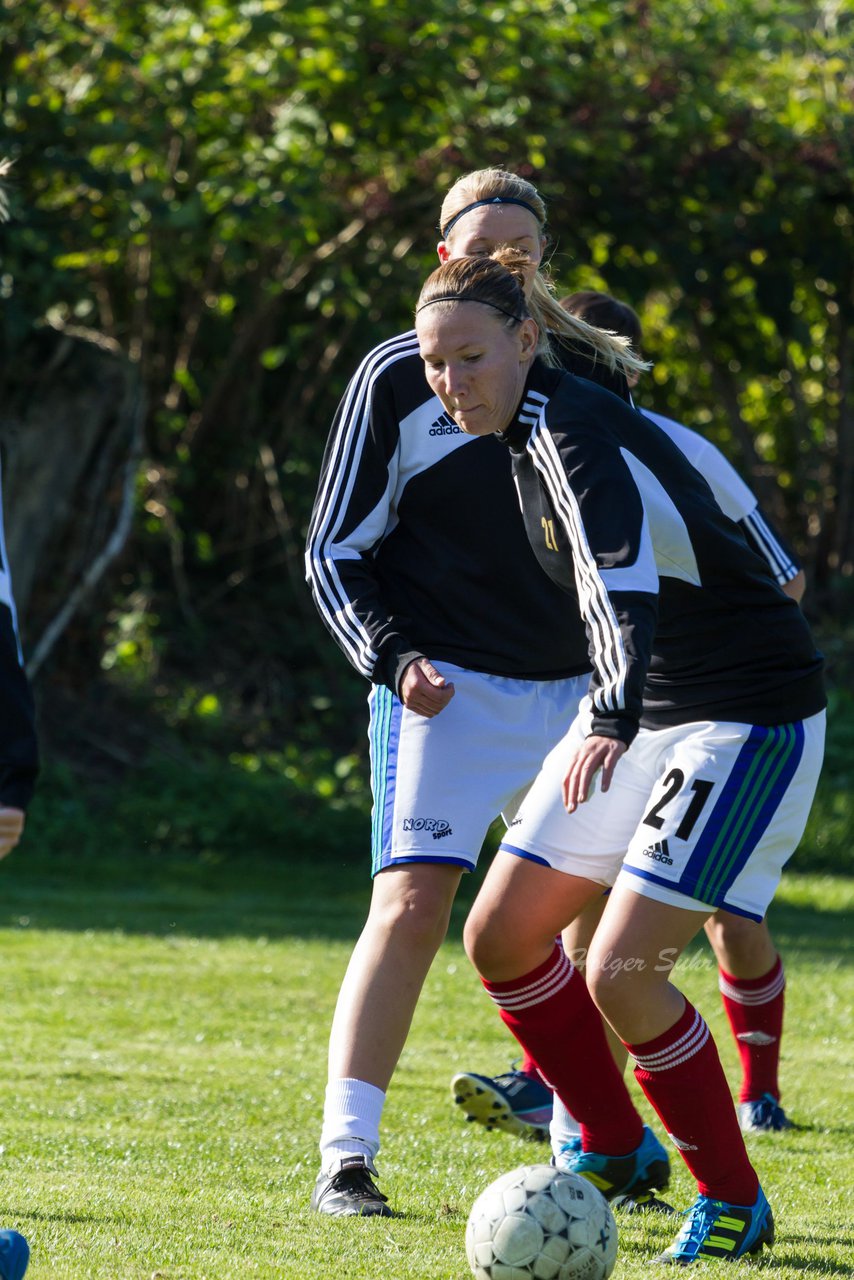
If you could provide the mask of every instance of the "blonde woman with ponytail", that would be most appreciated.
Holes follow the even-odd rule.
[[[369,681],[369,735],[374,802],[371,838],[372,901],[342,984],[332,1025],[318,1177],[310,1200],[315,1211],[336,1216],[390,1215],[393,1211],[376,1183],[382,1109],[427,972],[446,932],[460,876],[474,867],[490,824],[500,813],[508,823],[546,753],[570,724],[590,676],[587,641],[575,608],[541,570],[526,540],[506,450],[494,439],[465,435],[427,384],[414,331],[389,339],[366,356],[347,387],[330,433],[309,531],[306,572],[321,617],[354,668]],[[466,175],[451,188],[442,207],[439,261],[489,254],[506,243],[520,251],[531,306],[562,360],[589,343],[598,357],[592,376],[604,383],[624,383],[624,373],[639,364],[625,345],[561,311],[538,273],[546,243],[544,203],[533,185],[498,168]],[[532,1136],[546,1136],[552,1096],[530,1063],[522,1063],[486,1100],[499,1123]],[[396,1198],[407,1205],[409,1190],[399,1183]]]
[[[549,362],[594,380],[623,395],[625,384],[622,380],[649,368],[649,364],[632,352],[629,339],[620,334],[599,329],[561,307],[541,266],[547,245],[545,204],[532,184],[515,175],[498,169],[486,169],[463,176],[454,184],[443,202],[439,224],[442,237],[437,249],[440,261],[492,253],[502,243],[526,254],[525,287],[529,309],[540,333],[540,354]]]

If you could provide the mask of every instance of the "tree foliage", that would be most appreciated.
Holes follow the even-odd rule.
[[[645,0],[433,0],[418,8],[399,0],[202,0],[181,4],[33,0],[8,12],[0,67],[3,142],[16,174],[2,267],[3,341],[13,355],[39,325],[114,344],[139,370],[148,408],[137,520],[105,632],[113,661],[128,617],[149,619],[133,643],[153,663],[230,654],[226,667],[248,669],[243,694],[295,708],[307,684],[318,706],[343,672],[313,617],[302,583],[301,544],[319,458],[336,401],[361,354],[381,338],[410,325],[412,303],[433,256],[438,208],[446,186],[464,170],[497,163],[533,178],[549,201],[553,273],[560,290],[605,286],[640,309],[655,370],[645,402],[707,432],[732,455],[803,551],[814,583],[814,608],[839,608],[854,566],[854,119],[854,14],[837,0],[670,0],[654,5]]]

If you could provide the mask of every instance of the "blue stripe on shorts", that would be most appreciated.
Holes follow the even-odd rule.
[[[724,903],[726,895],[761,839],[785,794],[802,758],[805,738],[803,724],[799,722],[772,727],[753,726],[677,884],[670,886],[717,907]]]
[[[499,845],[499,851],[507,852],[518,857],[549,867],[551,864],[544,858],[527,851],[521,849],[504,841]]]
[[[370,699],[371,712],[369,730],[373,800],[372,821],[372,876],[382,869],[390,851],[396,787],[397,767],[403,706],[398,698],[386,687],[378,685],[373,688]]]

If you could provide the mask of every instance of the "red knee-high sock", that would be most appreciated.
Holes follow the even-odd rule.
[[[727,974],[722,968],[719,972],[719,986],[724,1007],[737,1045],[742,1067],[742,1080],[739,1095],[739,1102],[759,1099],[767,1092],[780,1099],[778,1075],[784,1008],[785,977],[782,962],[779,955],[772,969],[761,978],[743,979]]]
[[[535,1077],[540,1080],[544,1080],[542,1074],[532,1056],[523,1047],[523,1058],[519,1070],[526,1075]],[[555,939],[556,943],[559,947],[563,946],[562,936],[558,934]]]
[[[531,1055],[523,1047],[523,1058],[519,1071],[527,1075],[542,1079],[542,1076],[536,1063]],[[563,946],[562,935],[557,934],[555,941],[559,948]]]
[[[583,1149],[609,1155],[622,1155],[634,1150],[642,1140],[643,1124],[611,1054],[600,1017],[584,981],[558,945],[544,964],[511,982],[494,983],[483,980],[484,986],[499,1008],[501,1018],[534,1061],[545,1079],[580,1123]]]
[[[692,1005],[686,1001],[685,1009],[675,1024],[665,1034],[645,1043],[625,1046],[636,1062],[635,1076],[691,1172],[697,1180],[701,1194],[740,1205],[754,1204],[758,1189],[757,1176],[749,1161],[730,1093],[714,1042],[705,1021]]]

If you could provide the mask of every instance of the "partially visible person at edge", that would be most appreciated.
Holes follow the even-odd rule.
[[[0,858],[5,857],[19,842],[23,833],[26,809],[32,797],[39,768],[33,701],[25,671],[18,630],[18,623],[5,540],[2,500],[2,475],[0,475],[0,708],[2,712],[2,731],[0,735]]]
[[[2,714],[0,736],[0,858],[4,858],[17,846],[23,834],[26,810],[33,793],[39,765],[32,696],[24,670],[11,577],[5,542],[2,503],[0,495],[0,710]],[[25,1237],[14,1229],[0,1230],[0,1280],[22,1280],[29,1262],[29,1247]]]
[[[718,964],[718,983],[724,1008],[738,1050],[741,1067],[738,1114],[743,1132],[773,1132],[793,1127],[780,1104],[779,1065],[783,1023],[785,978],[783,965],[765,920],[757,922],[721,909],[708,919],[704,928]],[[665,431],[707,481],[724,513],[739,524],[750,545],[768,561],[769,568],[784,592],[799,603],[805,588],[805,575],[794,554],[761,509],[757,499],[722,453],[699,433],[645,408],[642,412]],[[469,1071],[456,1072],[451,1082],[451,1094],[468,1119],[527,1138],[547,1138],[553,1118],[552,1094],[529,1059],[523,1059],[519,1066],[492,1077]],[[644,351],[641,320],[631,306],[605,293],[589,290],[574,293],[560,300],[561,307],[597,327],[626,337],[637,355]],[[567,934],[566,945],[570,956],[580,968],[603,904],[593,905]],[[567,1140],[578,1129],[558,1104],[553,1130],[559,1129]],[[632,371],[627,377],[626,399],[636,387],[640,376]],[[585,377],[580,358],[570,371]],[[618,1061],[626,1061],[617,1043]]]
[[[364,359],[343,395],[327,444],[307,540],[306,573],[322,619],[356,670],[369,680],[369,737],[373,798],[371,907],[342,984],[332,1025],[320,1152],[322,1165],[310,1200],[315,1211],[335,1215],[391,1215],[391,1210],[375,1182],[382,1108],[427,973],[446,932],[452,904],[462,873],[474,867],[488,828],[499,813],[508,822],[548,749],[563,735],[588,684],[590,667],[585,636],[572,622],[575,607],[539,568],[525,536],[506,451],[496,439],[476,440],[460,431],[426,383],[415,334],[413,330],[384,342]],[[642,367],[623,340],[601,334],[561,309],[538,272],[546,245],[544,204],[534,185],[501,169],[465,174],[449,191],[441,207],[439,260],[489,252],[507,242],[526,256],[525,286],[542,328],[562,344],[568,361],[597,352],[596,377],[624,390],[626,373]],[[500,630],[494,624],[514,604]]]
[[[701,1015],[671,981],[673,965],[715,909],[763,919],[784,865],[803,833],[821,766],[825,720],[822,663],[802,613],[716,502],[706,481],[661,429],[613,394],[537,359],[538,328],[526,301],[518,255],[504,248],[495,257],[448,262],[430,276],[419,297],[415,325],[428,382],[458,427],[480,439],[497,436],[509,451],[528,537],[542,567],[578,604],[587,628],[593,667],[589,693],[564,739],[550,752],[486,874],[465,926],[465,948],[504,1021],[580,1125],[580,1135],[553,1152],[556,1165],[590,1179],[609,1199],[664,1189],[670,1176],[666,1152],[635,1108],[604,1034],[604,1016],[635,1062],[635,1077],[698,1185],[681,1232],[657,1261],[677,1264],[757,1253],[774,1241],[773,1214],[749,1158],[713,1038]],[[586,983],[554,936],[605,888],[612,888],[587,956]]]

